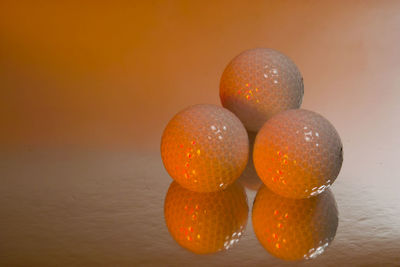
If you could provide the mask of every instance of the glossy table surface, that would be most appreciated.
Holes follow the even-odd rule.
[[[209,255],[197,255],[179,246],[169,234],[164,218],[164,200],[169,186],[172,181],[164,169],[158,153],[87,152],[27,151],[6,155],[1,157],[2,181],[6,186],[1,187],[0,202],[2,233],[0,264],[15,266],[89,266],[132,265],[147,266],[208,265],[212,266],[275,265],[291,266],[295,263],[277,259],[264,250],[255,236],[251,221],[251,209],[259,182],[257,177],[247,177],[239,179],[246,188],[249,211],[247,226],[238,243],[228,250]],[[339,211],[339,224],[335,238],[323,254],[312,260],[295,264],[322,265],[332,266],[337,264],[371,266],[376,265],[385,266],[398,265],[400,261],[400,217],[398,188],[399,184],[397,177],[388,173],[384,175],[379,173],[383,163],[375,158],[375,161],[364,161],[350,167],[351,163],[347,163],[332,188]]]

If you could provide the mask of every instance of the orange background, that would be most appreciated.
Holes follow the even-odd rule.
[[[0,121],[1,125],[0,144],[3,148],[30,147],[81,147],[158,149],[160,135],[168,120],[180,109],[195,103],[219,103],[218,90],[220,77],[225,66],[233,57],[243,50],[256,47],[269,47],[282,51],[294,60],[304,76],[305,94],[302,107],[318,111],[332,121],[342,135],[356,140],[358,131],[370,132],[372,121],[375,127],[388,132],[388,138],[395,134],[391,129],[392,121],[381,121],[399,111],[398,92],[400,52],[399,47],[400,33],[399,1],[125,1],[1,1],[0,6]]]

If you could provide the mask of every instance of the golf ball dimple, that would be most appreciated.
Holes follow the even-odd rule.
[[[195,105],[187,108],[175,115],[168,124],[165,129],[162,137],[161,146],[161,154],[164,165],[166,169],[172,178],[184,187],[194,191],[203,192],[209,192],[221,190],[234,182],[240,175],[243,171],[248,161],[249,145],[248,136],[244,127],[238,118],[227,109],[213,105],[207,105]]]
[[[258,192],[255,199],[252,212],[252,222],[255,233],[259,241],[268,252],[276,257],[286,260],[295,260],[312,259],[323,253],[325,250],[334,239],[338,225],[338,212],[336,203],[332,193],[329,189],[317,196],[306,199],[291,199],[280,196],[274,193],[265,186],[262,186]]]
[[[302,102],[304,91],[303,80],[302,76],[297,67],[287,56],[273,49],[260,48],[245,51],[240,54],[231,61],[224,71],[220,83],[220,97],[223,106],[235,113],[249,131],[253,131],[257,132],[268,119],[274,115],[285,110],[299,108]]]
[[[167,227],[171,235],[178,244],[187,249],[197,254],[206,254],[228,249],[238,242],[243,233],[247,223],[248,211],[247,198],[243,187],[236,183],[232,184],[222,191],[206,193],[193,192],[181,186],[176,182],[172,182],[165,198],[164,210],[164,214]]]
[[[343,157],[343,149],[341,140],[337,132],[331,123],[319,114],[306,110],[299,109],[295,110],[288,110],[276,115],[266,122],[257,135],[253,152],[253,159],[256,171],[261,179],[272,191],[283,196],[291,198],[307,198],[321,193],[333,183],[339,174],[342,165]]]

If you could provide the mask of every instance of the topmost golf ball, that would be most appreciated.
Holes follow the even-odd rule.
[[[257,132],[267,120],[275,114],[285,110],[299,108],[302,102],[304,91],[302,76],[297,67],[287,56],[273,49],[260,48],[245,51],[240,54],[231,61],[224,71],[220,83],[220,97],[223,106],[231,111],[238,116],[245,126],[247,130]]]
[[[181,185],[190,190],[200,192],[207,192],[218,191],[224,189],[238,178],[245,168],[248,160],[249,146],[249,142],[247,133],[244,127],[238,118],[227,109],[214,105],[195,105],[185,109],[174,116],[165,128],[162,138],[161,147],[161,154],[164,165],[171,177]]]

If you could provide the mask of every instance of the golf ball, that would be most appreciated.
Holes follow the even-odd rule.
[[[257,132],[267,120],[275,114],[285,110],[299,108],[302,102],[304,91],[303,80],[302,76],[297,67],[287,56],[273,49],[260,48],[245,51],[240,54],[231,61],[224,71],[220,83],[220,97],[223,106],[231,111],[238,116],[245,126],[247,130]]]
[[[331,123],[326,119],[317,113],[306,110],[298,109],[285,111],[276,115],[266,122],[257,135],[253,152],[253,158],[256,171],[261,179],[272,191],[283,196],[291,198],[306,198],[321,193],[334,182],[340,171],[343,159],[343,149],[341,140],[337,132]]]
[[[202,104],[189,107],[180,112],[173,117],[166,127],[163,134],[161,144],[161,154],[164,165],[171,177],[184,187],[193,191],[204,192],[209,192],[221,190],[231,184],[241,175],[248,161],[249,147],[249,142],[247,133],[244,127],[238,118],[232,113],[226,109],[213,105]]]
[[[262,186],[258,192],[255,199],[252,212],[252,220],[255,233],[259,241],[267,251],[276,257],[286,260],[298,260],[314,258],[322,253],[334,239],[338,225],[338,212],[335,200],[332,193],[329,189],[317,196],[306,199],[293,199],[285,198],[276,194],[269,190],[266,186]]]
[[[164,213],[166,224],[171,235],[179,245],[197,254],[206,254],[228,249],[238,242],[247,224],[248,212],[247,198],[243,187],[236,183],[231,185],[222,191],[206,193],[193,192],[181,186],[177,182],[172,182],[165,198]]]

